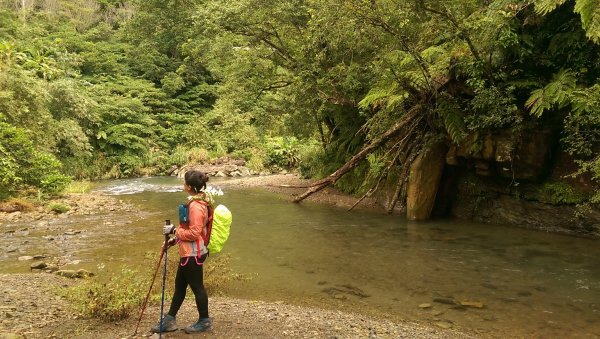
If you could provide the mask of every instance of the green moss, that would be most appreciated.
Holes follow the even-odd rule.
[[[539,201],[555,205],[566,204],[580,204],[587,201],[587,197],[583,194],[575,191],[569,184],[562,182],[550,182],[542,184],[544,185],[539,189],[537,197]]]

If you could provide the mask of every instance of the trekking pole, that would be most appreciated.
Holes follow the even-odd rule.
[[[133,336],[135,336],[136,335],[142,318],[147,305],[148,300],[150,295],[159,269],[162,262],[163,255],[164,255],[166,251],[166,247],[163,247],[161,250],[160,256],[156,266],[150,286],[143,303],[141,309],[140,315],[135,328]]]
[[[159,338],[162,338],[163,326],[163,319],[164,301],[164,297],[166,278],[167,262],[168,246],[169,238],[169,234],[165,234],[164,251],[164,265],[162,281],[162,288],[161,305],[161,309],[159,329]],[[170,225],[171,223],[169,219],[165,220],[165,225]]]

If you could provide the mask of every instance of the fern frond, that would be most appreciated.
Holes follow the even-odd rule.
[[[574,9],[576,13],[580,14],[583,28],[586,32],[586,35],[593,41],[600,44],[600,2],[597,0],[577,0]]]
[[[449,137],[455,144],[459,144],[463,140],[466,135],[466,127],[463,118],[463,114],[459,105],[454,99],[447,96],[443,96],[438,101],[437,111],[439,116],[441,117],[445,128]]]
[[[549,13],[556,9],[559,6],[565,3],[568,0],[537,0],[534,2],[535,8],[535,12],[539,14],[544,15]]]
[[[530,113],[538,117],[539,117],[546,111],[555,106],[562,107],[565,105],[570,103],[572,94],[576,86],[576,78],[574,73],[569,70],[562,70],[555,74],[552,81],[543,88],[532,91],[530,98],[526,102],[526,107],[530,109]]]

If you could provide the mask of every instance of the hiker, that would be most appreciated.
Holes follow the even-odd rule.
[[[208,210],[205,203],[212,204],[212,198],[210,194],[205,192],[206,184],[209,179],[207,175],[200,171],[192,170],[185,173],[184,180],[184,189],[189,195],[189,223],[180,223],[178,228],[172,225],[165,225],[162,232],[166,235],[175,233],[175,237],[169,240],[169,247],[177,243],[179,247],[180,262],[177,271],[175,281],[175,288],[169,311],[162,320],[162,332],[168,332],[177,330],[176,323],[176,316],[185,298],[187,286],[191,288],[195,296],[195,300],[199,315],[199,320],[183,330],[187,333],[203,332],[211,328],[212,322],[208,312],[208,297],[203,282],[203,263],[208,255],[208,251],[204,243],[206,235],[205,225],[207,224]],[[151,329],[154,333],[160,333],[160,322]]]

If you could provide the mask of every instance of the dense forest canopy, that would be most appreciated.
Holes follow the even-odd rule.
[[[560,132],[561,147],[578,161],[580,171],[600,181],[600,3],[595,0],[281,0],[201,0],[0,0],[0,199],[28,190],[49,194],[59,191],[72,178],[117,177],[161,173],[168,167],[228,154],[245,159],[254,168],[299,166],[304,175],[325,178],[370,144],[347,175],[332,180],[350,192],[362,193],[383,183],[396,186],[397,200],[402,200],[411,163],[420,152],[437,143],[460,145],[468,140],[474,148],[481,147],[480,137],[508,130],[516,148],[522,135],[546,125]],[[590,201],[600,203],[599,193]]]

